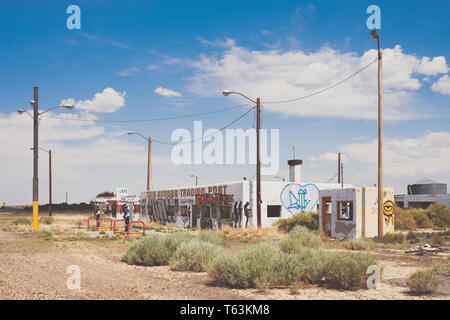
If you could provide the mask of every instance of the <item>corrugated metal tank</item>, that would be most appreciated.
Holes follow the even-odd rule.
[[[447,194],[447,184],[435,182],[418,182],[407,186],[409,187],[408,188],[408,195],[413,195],[432,194]]]

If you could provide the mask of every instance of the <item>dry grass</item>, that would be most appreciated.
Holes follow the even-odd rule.
[[[212,231],[217,233],[227,240],[238,240],[244,242],[270,241],[282,239],[283,235],[274,228],[263,228],[259,230],[251,227],[244,229],[234,229],[228,226],[224,226],[221,230]]]

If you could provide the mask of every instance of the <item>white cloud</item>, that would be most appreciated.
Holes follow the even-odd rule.
[[[236,45],[236,43],[234,39],[230,39],[228,38],[224,40],[220,39],[216,39],[212,41],[203,39],[204,38],[198,37],[197,36],[197,40],[204,44],[214,47],[232,47]]]
[[[123,70],[119,72],[119,75],[123,77],[131,76],[131,75],[141,71],[139,68],[135,67],[130,67],[130,68]]]
[[[183,96],[179,92],[165,88],[164,88],[160,86],[153,91],[157,94],[166,97],[179,97]]]
[[[450,132],[443,131],[439,132],[435,132],[427,131],[424,135],[414,138],[409,138],[399,139],[386,137],[384,143],[384,169],[385,175],[393,177],[411,177],[437,175],[450,173]],[[377,139],[367,143],[358,143],[348,144],[340,147],[350,158],[370,164],[377,164],[377,158],[378,147]]]
[[[318,161],[332,161],[337,162],[338,157],[337,153],[327,152],[326,152],[316,157],[310,157],[309,160],[313,162]],[[347,157],[343,154],[341,152],[341,161],[343,161],[347,160]]]
[[[363,119],[377,119],[377,64],[375,63],[351,79],[336,87],[323,93],[301,101],[281,104],[269,104],[270,101],[287,100],[311,94],[332,85],[365,66],[377,57],[376,50],[370,50],[360,56],[353,52],[341,52],[327,47],[311,52],[299,50],[283,51],[278,49],[268,50],[254,50],[232,45],[220,55],[201,55],[198,60],[191,62],[190,66],[196,69],[188,88],[191,92],[204,96],[216,96],[225,88],[238,90],[253,98],[260,97],[265,104],[265,109],[287,115],[318,117],[329,117]],[[390,107],[385,110],[386,120],[407,119],[419,119],[421,112],[413,108],[415,100],[414,92],[423,84],[413,75],[421,73],[432,74],[442,71],[442,57],[420,60],[416,56],[404,53],[402,48],[398,45],[393,48],[383,49],[383,67],[384,103]]]
[[[101,92],[95,94],[93,100],[80,100],[76,102],[73,98],[70,98],[62,100],[61,103],[66,102],[66,103],[70,102],[74,105],[76,109],[83,110],[87,112],[106,113],[110,112],[114,112],[124,106],[125,100],[126,92],[121,93],[116,91],[111,87],[107,87]]]
[[[436,82],[431,86],[431,89],[434,91],[439,92],[443,94],[450,94],[450,79],[448,75],[444,75]]]
[[[446,63],[446,59],[442,56],[438,56],[431,59],[428,57],[423,57],[420,64],[417,68],[417,71],[422,74],[430,76],[445,73],[447,73],[449,69]]]

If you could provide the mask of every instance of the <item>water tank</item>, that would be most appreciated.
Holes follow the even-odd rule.
[[[424,181],[419,181],[412,184],[408,185],[408,195],[415,195],[436,194],[447,194],[447,184],[437,182],[430,180],[422,180]]]

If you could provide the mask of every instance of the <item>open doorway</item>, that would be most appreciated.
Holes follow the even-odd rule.
[[[331,234],[331,197],[322,197],[322,202],[321,200],[322,206],[321,210],[322,216],[322,227],[323,231],[327,234]]]

